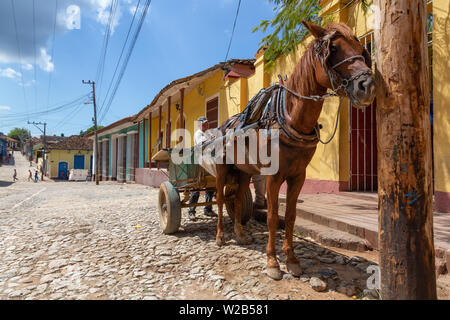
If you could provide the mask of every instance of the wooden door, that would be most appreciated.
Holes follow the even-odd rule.
[[[218,126],[218,121],[219,103],[219,99],[220,98],[216,97],[207,102],[206,107],[206,116],[208,120],[210,129],[219,127]]]

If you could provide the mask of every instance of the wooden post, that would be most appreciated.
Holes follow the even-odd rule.
[[[160,151],[162,147],[162,136],[161,132],[162,126],[162,107],[160,104],[159,109],[159,114],[158,131],[158,151]]]
[[[152,117],[152,113],[150,110],[149,115],[149,138],[148,136],[149,142],[149,166],[150,170],[152,168],[152,164],[151,160],[152,156],[152,149],[151,142],[152,132],[151,121]]]
[[[159,114],[158,131],[157,137],[158,151],[160,151],[161,150],[163,141],[162,140],[161,128],[162,120],[162,107],[160,104],[159,109]],[[160,168],[160,162],[158,162],[157,165],[158,171]]]
[[[186,89],[182,88],[180,90],[180,124],[179,128],[181,129],[185,129],[184,126],[184,91]],[[185,141],[183,141],[183,145],[185,145]],[[180,141],[178,142],[181,142],[181,138],[180,136]]]
[[[429,69],[426,33],[426,0],[399,0],[395,1],[375,0],[376,7],[380,14],[379,26],[375,26],[376,51],[377,105],[378,162],[379,200],[379,237],[381,284],[381,295],[383,299],[436,299],[436,284],[433,231],[431,136],[430,131],[430,102]]]
[[[143,139],[142,147],[143,153],[142,157],[143,161],[143,168],[147,167],[144,165],[146,164],[145,157],[145,118],[144,116],[142,123],[143,123],[143,127],[142,131]]]
[[[166,148],[170,148],[171,134],[171,98],[169,95],[168,100],[168,122],[166,136]]]
[[[151,113],[149,113],[148,124],[148,144],[147,142],[148,148],[148,158],[149,168],[151,168],[151,160],[152,156],[151,147]]]
[[[135,169],[138,169],[139,167],[139,146],[140,130],[140,123],[138,120],[137,127],[138,129],[136,147],[136,158]]]

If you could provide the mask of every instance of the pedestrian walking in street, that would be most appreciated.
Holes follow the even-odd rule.
[[[28,182],[32,181],[33,179],[32,175],[32,171],[30,169],[29,171]]]
[[[14,171],[13,178],[13,182],[15,182],[17,179],[18,181],[17,176],[17,172],[15,168]]]
[[[37,183],[38,181],[38,172],[36,169],[35,174],[34,178],[35,178],[34,182]]]

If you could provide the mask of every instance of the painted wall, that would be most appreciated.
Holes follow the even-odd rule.
[[[195,121],[199,116],[205,116],[206,99],[219,93],[219,123],[242,110],[250,99],[261,89],[268,86],[272,83],[278,82],[278,74],[290,76],[306,47],[312,40],[311,35],[301,43],[296,51],[286,56],[279,57],[272,71],[267,72],[263,53],[256,55],[255,73],[247,78],[224,80],[224,72],[220,70],[191,91],[185,94],[184,105],[184,114],[186,118],[186,128],[192,133],[191,144],[193,143],[193,134],[197,129]],[[447,55],[450,50],[450,33],[447,29],[450,17],[450,4],[448,0],[433,0],[433,10],[435,27],[433,32],[434,106],[434,128],[435,184],[437,192],[448,194],[448,200],[450,204],[450,148],[448,144],[450,137],[449,108],[445,105],[450,99],[450,60]],[[328,145],[319,144],[315,155],[307,169],[307,179],[314,182],[320,180],[327,183],[334,182],[345,190],[349,180],[350,171],[349,164],[350,151],[349,132],[349,108],[348,101],[344,100],[340,113],[340,121],[335,139]],[[321,1],[323,8],[320,13],[325,20],[345,22],[353,29],[357,37],[362,37],[372,31],[374,27],[374,16],[372,11],[364,12],[359,1],[347,7],[348,1],[336,0]],[[320,135],[326,140],[332,133],[338,107],[338,98],[326,100],[318,123],[324,125]],[[180,101],[172,101],[171,114],[172,131],[179,125],[179,113],[174,106]],[[158,128],[158,116],[154,113],[152,121],[151,146],[155,146]],[[166,136],[167,110],[162,113],[162,129]],[[142,129],[139,143],[142,150]],[[139,158],[140,167],[142,167],[142,153]],[[176,141],[171,141],[171,147],[175,145]]]
[[[58,178],[58,163],[64,161],[68,163],[68,170],[73,169],[74,165],[74,155],[84,155],[84,168],[89,170],[90,164],[90,157],[93,153],[92,151],[78,150],[57,150],[51,149],[49,156],[48,161],[50,169],[50,178]]]
[[[433,0],[433,18],[434,22],[433,39],[433,86],[434,114],[433,121],[434,139],[435,199],[437,211],[450,212],[450,147],[449,143],[450,139],[450,109],[449,105],[450,97],[450,61],[449,57],[450,49],[450,1],[446,0]]]

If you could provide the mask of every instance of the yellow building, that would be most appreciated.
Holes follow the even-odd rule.
[[[86,169],[91,170],[92,166],[92,144],[87,138],[79,136],[72,136],[48,146],[47,161],[47,171],[46,175],[52,178],[63,179],[67,179],[69,170],[74,169]]]
[[[176,141],[170,141],[170,132],[179,127],[187,128],[191,135],[190,141],[192,145],[196,119],[201,116],[206,116],[213,127],[244,109],[250,99],[260,90],[278,81],[278,75],[290,75],[312,37],[310,36],[300,43],[297,50],[289,55],[280,57],[270,72],[267,71],[263,50],[257,53],[254,60],[232,60],[217,65],[188,77],[174,81],[161,90],[151,103],[139,112],[134,119],[138,129],[138,165],[136,171],[136,182],[157,186],[167,177],[155,169],[156,164],[150,164],[150,159],[160,148],[173,146]],[[319,144],[316,153],[307,169],[307,177],[302,192],[307,193],[351,191],[364,191],[373,192],[377,190],[377,148],[375,103],[364,111],[352,108],[346,99],[340,111],[340,120],[335,139],[328,145]],[[450,7],[447,0],[428,1],[428,12],[432,15],[433,27],[430,37],[430,52],[432,57],[433,119],[435,202],[437,211],[450,212],[450,151],[449,147],[450,135],[449,109],[445,103],[450,100],[450,31],[448,26],[450,18]],[[324,19],[346,23],[374,57],[375,53],[374,24],[374,5],[365,14],[359,1],[325,0],[320,2],[322,8],[320,14]],[[332,134],[338,107],[338,98],[327,100],[324,104],[319,122],[323,127],[321,134],[322,139],[326,139]]]

